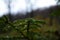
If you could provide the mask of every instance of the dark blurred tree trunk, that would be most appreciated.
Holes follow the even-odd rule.
[[[10,14],[8,14],[9,20],[10,21],[12,22],[13,20],[13,16]]]
[[[56,24],[59,25],[60,25],[60,16],[56,16]]]
[[[58,20],[59,26],[60,24],[60,17],[59,15]]]
[[[7,1],[9,2],[8,5],[9,12],[8,17],[9,15],[9,21],[12,21],[11,9],[10,4],[11,4],[11,0]]]
[[[33,9],[30,14],[31,19],[33,17],[34,17]]]
[[[51,27],[53,24],[53,16],[50,16],[50,23],[49,21]]]
[[[50,19],[49,24],[51,27],[53,24],[53,17],[52,13],[53,11],[50,7],[50,17],[49,15]]]
[[[60,26],[60,12],[59,12],[60,10],[60,6],[59,2],[60,4],[60,0],[57,0],[57,9],[59,13],[57,13],[59,14],[58,17],[58,22]]]
[[[56,22],[59,26],[60,24],[60,5],[57,5],[56,8],[56,13],[55,11],[56,18]]]

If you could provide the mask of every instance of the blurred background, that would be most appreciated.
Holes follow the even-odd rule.
[[[0,38],[11,38],[16,39],[12,37],[16,37],[15,36],[20,38],[22,38],[20,37],[27,38],[29,40],[60,40],[60,0],[0,0],[0,36],[1,34]],[[41,27],[38,27],[39,26]],[[23,30],[25,31],[22,31]],[[12,32],[9,32],[10,31]]]

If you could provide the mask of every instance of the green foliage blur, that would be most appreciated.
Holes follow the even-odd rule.
[[[31,33],[34,38],[35,33],[36,35],[39,35],[39,33],[33,32],[33,30],[34,30],[41,27],[42,26],[38,24],[45,24],[45,22],[41,20],[35,20],[35,19],[24,19],[22,20],[21,18],[20,20],[15,20],[15,21],[11,22],[9,20],[7,16],[4,16],[0,18],[0,34],[5,34],[5,33],[9,33],[12,32],[14,30],[14,31],[17,31],[18,32],[21,38],[23,36],[25,38],[31,39],[30,35],[31,36]],[[28,35],[27,35],[28,32]],[[28,28],[29,27],[29,28]],[[28,36],[29,35],[29,36]]]
[[[12,22],[8,20],[10,19],[6,16],[4,16],[0,18],[0,36],[1,34],[0,38],[4,38],[2,39],[7,38],[11,38],[9,39],[13,38],[12,39],[15,37],[16,39],[17,37],[20,38],[25,38],[29,40],[56,40],[57,39],[55,35],[53,35],[53,32],[56,32],[52,30],[53,31],[49,30],[45,31],[47,32],[43,31],[44,29],[43,30],[41,29],[45,27],[43,26],[47,23],[43,20],[36,20],[32,18],[22,19],[16,20]],[[45,30],[46,30],[46,29],[45,28]],[[9,37],[6,37],[7,36]]]

